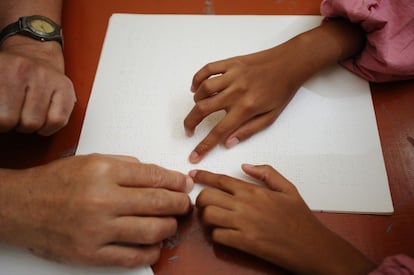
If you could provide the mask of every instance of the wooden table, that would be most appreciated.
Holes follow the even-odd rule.
[[[4,134],[0,135],[1,156],[0,161],[1,167],[22,168],[40,164],[74,153],[79,137],[83,119],[92,86],[109,17],[113,13],[178,14],[238,14],[313,15],[319,14],[319,1],[311,0],[151,0],[65,0],[63,23],[65,38],[65,52],[67,73],[73,81],[77,92],[78,100],[71,119],[67,127],[53,137],[41,137],[34,135]],[[387,216],[317,213],[317,217],[327,226],[360,249],[374,261],[379,262],[386,256],[401,253],[414,257],[414,93],[414,80],[396,83],[380,84],[372,84],[371,87],[380,135],[395,211],[394,215]],[[283,270],[256,258],[240,252],[213,244],[210,240],[207,231],[200,225],[196,211],[190,216],[182,219],[178,235],[167,241],[160,260],[153,268],[156,274],[284,274]]]

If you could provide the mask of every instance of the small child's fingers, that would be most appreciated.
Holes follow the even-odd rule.
[[[192,178],[194,182],[199,183],[205,185],[209,187],[215,188],[225,192],[229,194],[235,194],[237,190],[239,190],[241,186],[245,185],[249,185],[251,184],[238,179],[223,174],[219,174],[203,170],[193,170],[188,173]],[[224,200],[228,201],[228,197]],[[210,205],[213,201],[209,201]],[[205,191],[203,190],[200,195]]]
[[[217,145],[226,139],[227,136],[240,126],[248,117],[244,117],[247,115],[238,110],[236,110],[228,113],[209,133],[196,147],[190,155],[189,159],[191,163],[197,163],[201,161],[201,159]]]
[[[224,145],[227,148],[232,148],[240,142],[249,138],[255,134],[271,125],[276,119],[279,114],[280,113],[275,110],[252,118],[238,128],[225,140]]]
[[[225,103],[220,98],[215,96],[216,97],[207,98],[201,101],[197,102],[190,112],[184,120],[184,128],[188,136],[192,136],[197,125],[201,123],[204,118],[217,111],[221,110],[225,108]]]
[[[223,74],[221,75],[213,76],[208,79],[203,81],[199,86],[194,96],[194,101],[197,102],[204,99],[215,95],[221,92],[227,88],[231,83],[231,77],[227,74]]]
[[[205,65],[196,73],[193,77],[191,88],[191,92],[196,92],[202,82],[215,75],[224,74],[227,68],[227,62],[226,60],[222,60],[220,61],[212,62]]]
[[[284,193],[289,193],[293,192],[297,193],[297,188],[270,165],[257,165],[243,164],[242,169],[249,175],[265,183],[270,189]]]

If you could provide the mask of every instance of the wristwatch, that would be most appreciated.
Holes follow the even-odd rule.
[[[56,23],[50,19],[46,17],[38,15],[31,15],[33,16],[20,17],[17,22],[12,23],[7,26],[1,31],[0,36],[0,46],[4,41],[4,40],[13,35],[17,35],[18,34],[27,36],[43,42],[48,41],[58,41],[63,47],[63,39],[62,30],[61,26]]]

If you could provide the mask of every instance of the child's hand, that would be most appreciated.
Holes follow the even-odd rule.
[[[232,147],[273,123],[292,97],[300,85],[302,81],[294,79],[298,76],[294,73],[294,63],[291,58],[287,47],[279,46],[268,50],[248,55],[236,57],[208,64],[195,74],[192,84],[192,90],[194,94],[195,105],[184,121],[184,126],[188,136],[192,136],[197,125],[210,114],[220,110],[226,110],[226,115],[197,146],[190,156],[190,162],[197,163],[212,149],[222,141],[227,148]]]
[[[323,68],[354,55],[360,51],[365,44],[365,34],[358,24],[354,24],[342,19],[333,19],[318,27],[303,33],[273,48],[252,54],[228,59],[208,64],[195,74],[192,85],[194,94],[195,105],[184,121],[184,125],[187,135],[191,136],[199,123],[210,114],[219,110],[226,110],[226,115],[195,148],[189,158],[191,163],[197,163],[221,141],[229,148],[244,140],[273,123],[301,85],[310,77]]]
[[[230,177],[199,170],[189,172],[195,182],[204,184],[213,188],[206,188],[201,192],[196,201],[196,206],[201,212],[200,216],[203,222],[212,227],[212,238],[215,242],[241,250],[254,255],[299,274],[367,274],[369,270],[373,268],[373,264],[356,249],[322,225],[312,213],[303,200],[294,185],[269,166],[260,166],[242,165],[243,170],[252,177],[262,180],[268,187],[249,183]]]

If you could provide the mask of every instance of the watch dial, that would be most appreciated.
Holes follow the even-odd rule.
[[[55,29],[54,28],[51,24],[43,20],[37,19],[35,19],[30,22],[30,25],[35,31],[45,33],[50,33],[54,32]]]

